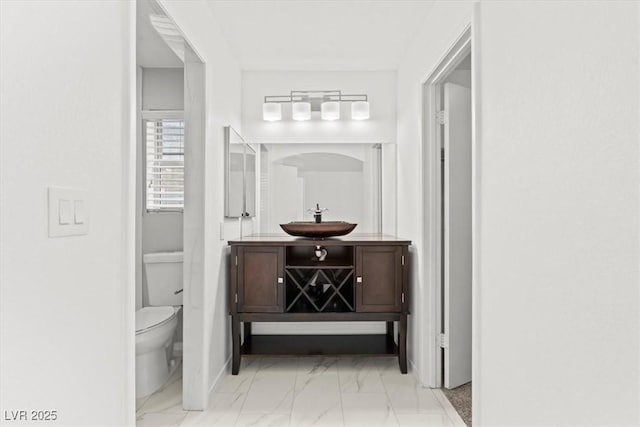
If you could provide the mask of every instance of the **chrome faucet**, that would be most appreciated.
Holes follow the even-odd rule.
[[[322,221],[322,214],[324,211],[328,211],[328,209],[326,208],[320,208],[318,202],[315,209],[308,209],[307,211],[311,213],[313,213],[314,217],[316,223],[321,223]]]

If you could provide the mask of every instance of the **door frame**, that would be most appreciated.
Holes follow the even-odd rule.
[[[464,29],[422,84],[422,98],[423,108],[422,125],[423,147],[422,151],[423,225],[423,239],[425,246],[422,277],[425,281],[425,291],[422,296],[421,306],[427,308],[428,317],[424,319],[426,326],[424,339],[426,344],[422,356],[423,365],[426,369],[426,386],[433,388],[441,388],[443,384],[442,377],[443,357],[439,343],[439,336],[444,324],[442,307],[444,296],[441,288],[442,278],[442,243],[443,239],[442,226],[443,220],[441,212],[442,200],[441,159],[440,142],[442,138],[442,130],[436,117],[441,101],[441,87],[445,80],[467,55],[472,54],[472,168],[476,166],[475,135],[476,106],[477,100],[475,65],[476,61],[472,48],[472,31],[470,23]],[[475,267],[475,255],[476,178],[475,171],[472,171],[472,235],[474,240],[472,259]],[[472,286],[474,297],[472,305],[475,312],[475,268],[474,269]],[[476,348],[472,346],[473,367],[475,368],[475,358]],[[473,315],[473,337],[475,337],[475,315]],[[472,369],[472,377],[475,382],[475,369]]]
[[[182,391],[181,402],[183,410],[206,410],[209,399],[209,364],[204,352],[209,348],[210,339],[205,328],[207,321],[206,303],[207,291],[205,285],[205,245],[202,237],[204,228],[206,184],[205,175],[205,153],[207,132],[206,101],[207,88],[206,79],[206,63],[203,56],[198,52],[163,4],[153,1],[158,13],[163,14],[170,20],[182,41],[184,49],[182,55],[176,55],[182,60],[184,69],[184,98],[185,154],[184,158],[185,172],[184,180],[183,239],[183,316]],[[137,195],[139,205],[144,203],[139,186],[134,180],[132,187]],[[141,250],[138,242],[136,257],[141,262]],[[135,401],[132,405],[135,413]],[[142,137],[139,131],[136,136]],[[142,167],[140,161],[137,166]]]

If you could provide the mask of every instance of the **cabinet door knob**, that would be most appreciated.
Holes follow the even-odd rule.
[[[284,281],[282,277],[278,277],[277,279],[277,283],[280,284],[282,284]]]
[[[362,283],[362,276],[358,276],[356,279],[357,284],[358,283]]]

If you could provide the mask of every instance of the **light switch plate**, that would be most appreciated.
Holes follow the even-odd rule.
[[[84,209],[85,201],[83,200],[74,200],[74,223],[77,224],[83,224],[85,221],[85,216]]]
[[[49,237],[58,237],[80,235],[88,234],[89,228],[89,212],[88,195],[87,191],[81,190],[53,187],[48,187],[48,197]]]

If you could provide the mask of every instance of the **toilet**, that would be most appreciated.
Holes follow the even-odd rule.
[[[136,333],[135,337],[136,355],[136,398],[148,396],[160,388],[173,372],[178,363],[173,357],[173,351],[174,339],[178,322],[178,314],[181,309],[182,301],[182,279],[183,252],[178,252],[146,253],[143,258],[146,277],[148,301],[148,306],[136,311],[135,318]]]

